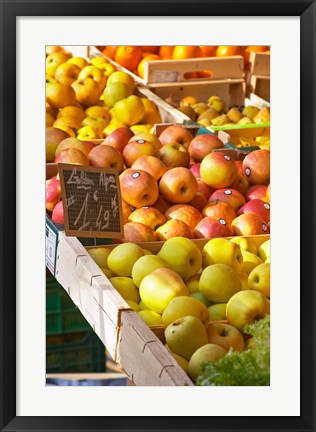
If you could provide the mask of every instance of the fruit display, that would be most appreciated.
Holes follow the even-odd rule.
[[[270,314],[270,239],[265,239],[256,244],[253,239],[244,237],[232,238],[215,238],[201,243],[182,237],[174,237],[165,241],[154,253],[136,243],[128,242],[113,246],[88,247],[87,252],[100,267],[113,286],[145,323],[155,331],[156,326],[164,329],[165,346],[193,381],[197,380],[202,373],[202,365],[206,362],[216,362],[236,352],[246,352],[254,347],[250,344],[248,335],[244,331],[248,325],[259,322]]]
[[[270,200],[266,193],[270,180],[270,150],[260,149],[248,153],[242,161],[233,159],[225,152],[223,143],[216,135],[204,134],[193,136],[190,130],[179,124],[168,125],[158,136],[148,132],[133,132],[126,126],[121,126],[114,131],[98,145],[72,137],[64,138],[64,132],[54,127],[46,129],[48,155],[53,155],[53,144],[56,152],[53,161],[116,169],[119,175],[122,200],[122,213],[124,228],[124,241],[141,242],[163,240],[179,235],[190,239],[199,238],[227,237],[237,235],[249,235],[268,234],[270,229]],[[46,209],[52,213],[53,222],[60,222],[62,206],[55,207],[61,198],[60,184],[56,176],[47,180],[46,197]],[[254,189],[262,193],[251,193]]]
[[[120,126],[126,126],[132,130],[147,131],[151,129],[153,125],[162,121],[158,108],[154,102],[137,94],[134,80],[128,73],[118,70],[103,57],[99,57],[89,60],[82,57],[75,57],[64,51],[57,51],[46,55],[46,127],[51,127],[64,131],[66,137],[77,138],[83,140],[90,140],[103,139]],[[47,161],[52,163],[52,155],[48,155]]]

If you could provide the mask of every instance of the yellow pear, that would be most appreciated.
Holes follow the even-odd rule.
[[[208,322],[209,318],[209,314],[207,308],[203,303],[196,299],[192,297],[184,296],[179,296],[170,301],[170,302],[164,310],[162,314],[162,320],[164,327],[166,327],[176,320],[185,316],[189,315],[194,316],[201,320],[204,324]]]
[[[122,276],[131,276],[133,266],[138,259],[143,255],[143,249],[139,245],[130,242],[126,242],[118,245],[113,249],[111,251],[108,257],[107,263],[109,268],[114,274]]]
[[[161,325],[162,321],[162,318],[160,314],[154,311],[150,310],[140,310],[139,309],[138,314],[141,318],[148,326]]]
[[[248,283],[249,289],[255,290],[261,292],[265,297],[270,298],[270,264],[268,261],[257,266],[253,269],[249,275],[248,279]]]
[[[241,290],[241,282],[239,278],[238,273],[231,267],[225,264],[213,264],[206,267],[202,272],[199,282],[200,291],[204,296],[208,300],[215,303],[224,303],[228,301],[234,294]]]
[[[216,362],[218,361],[227,354],[226,350],[220,346],[212,343],[208,343],[196,350],[191,357],[189,363],[189,374],[194,382],[202,372],[202,364],[210,362]]]
[[[254,268],[260,264],[264,263],[263,262],[258,256],[252,253],[245,250],[241,250],[241,251],[243,258],[243,262],[240,271],[246,273],[249,275]]]
[[[243,257],[239,245],[227,239],[223,238],[213,238],[207,242],[203,248],[202,252],[203,260],[203,266],[204,268],[212,264],[224,264],[228,265],[238,272],[240,270],[243,262]]]
[[[139,287],[141,282],[146,275],[159,268],[167,268],[168,266],[165,260],[159,256],[150,254],[146,254],[139,258],[135,263],[132,269],[132,278],[135,284],[135,285]]]
[[[166,328],[165,333],[166,341],[171,351],[189,360],[195,351],[202,346],[208,343],[208,338],[206,328],[200,320],[194,316],[185,316],[175,321]]]
[[[109,280],[114,287],[125,300],[130,300],[138,304],[140,301],[140,297],[138,288],[136,286],[133,282],[133,281],[130,277],[120,276],[114,276],[109,279]]]
[[[188,296],[189,292],[182,279],[177,273],[170,269],[166,268],[158,268],[143,278],[140,284],[139,290],[141,299],[150,309],[161,314],[173,298],[180,296]]]

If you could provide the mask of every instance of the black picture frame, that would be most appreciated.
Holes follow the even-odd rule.
[[[1,136],[0,155],[0,273],[1,296],[0,301],[1,338],[0,431],[121,431],[133,430],[178,431],[182,430],[243,431],[315,431],[315,388],[315,355],[316,339],[315,318],[316,314],[315,301],[315,174],[316,170],[315,155],[315,120],[316,70],[315,63],[316,31],[316,1],[293,0],[257,1],[252,0],[192,1],[161,0],[157,1],[65,1],[61,2],[47,1],[21,1],[0,0],[1,30],[1,79],[0,132]],[[197,417],[112,417],[43,417],[40,412],[36,417],[16,417],[16,267],[16,196],[14,192],[16,188],[16,75],[16,17],[24,16],[105,16],[110,9],[112,16],[130,16],[199,16],[201,10],[207,16],[263,16],[300,16],[300,47],[301,51],[300,66],[301,139],[300,166],[300,209],[301,219],[300,234],[301,256],[300,266],[301,320],[301,347],[300,403],[301,415],[297,417]]]

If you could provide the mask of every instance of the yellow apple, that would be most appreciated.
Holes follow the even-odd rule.
[[[200,274],[197,274],[193,276],[187,281],[186,280],[186,285],[190,293],[198,293],[199,291],[199,284]]]
[[[77,101],[76,100],[76,94],[73,88],[69,86],[57,82],[55,83],[51,83],[46,86],[46,101],[54,108],[61,108],[65,107],[69,105],[76,105]]]
[[[100,95],[103,90],[104,90],[106,83],[106,78],[104,74],[100,69],[95,66],[91,65],[87,65],[89,66],[86,66],[80,71],[78,76],[78,80],[82,80],[86,78],[91,78],[96,82],[98,83],[100,91]]]
[[[177,354],[170,350],[170,349],[166,343],[166,347],[170,353],[178,363],[181,368],[185,371],[185,373],[189,374],[188,363],[189,365],[188,360],[187,360],[183,357]]]
[[[124,276],[114,276],[109,279],[109,280],[114,287],[125,300],[130,300],[137,303],[138,304],[140,300],[139,291],[132,279],[132,278]]]
[[[95,247],[97,248],[86,249],[89,254],[99,267],[107,269],[108,268],[107,261],[109,255],[111,251],[111,249],[104,247]]]
[[[203,324],[207,323],[209,319],[209,314],[207,308],[203,303],[196,299],[192,297],[186,296],[179,296],[170,301],[166,308],[164,310],[162,314],[162,321],[165,328],[169,326],[173,322],[178,319],[188,315],[194,316],[199,319],[200,319]]]
[[[248,274],[249,275],[254,268],[263,263],[263,261],[256,255],[246,250],[241,250],[241,251],[243,258],[243,262],[240,271]]]
[[[263,261],[269,260],[270,262],[270,240],[271,239],[267,240],[263,243],[262,243],[258,249],[258,255],[262,260]]]
[[[203,269],[200,277],[199,284],[200,291],[204,296],[208,300],[215,303],[224,303],[228,301],[234,294],[241,290],[241,282],[239,278],[238,273],[231,267],[225,264],[213,264]]]
[[[142,301],[152,310],[159,313],[162,313],[172,299],[176,297],[190,295],[181,277],[177,273],[170,269],[166,268],[158,268],[143,278],[140,284],[139,290]]]
[[[260,291],[250,290],[243,290],[237,293],[231,297],[227,304],[226,312],[228,323],[242,331],[246,324],[250,324],[257,320],[263,318],[270,313],[270,302]]]
[[[140,310],[139,312],[138,310],[138,314],[142,319],[148,326],[161,325],[162,321],[162,318],[160,314],[154,311],[150,310]]]
[[[139,246],[133,243],[128,242],[117,245],[114,249],[112,249],[108,257],[107,262],[109,269],[115,274],[121,276],[126,276],[130,277],[132,273],[132,269],[135,263],[143,254],[143,249]]]
[[[227,303],[218,303],[210,306],[208,308],[209,317],[210,321],[226,320],[226,307]]]
[[[248,277],[249,275],[247,273],[243,272],[238,272],[238,275],[240,279],[242,287],[242,291],[243,290],[249,289],[248,284]]]
[[[202,364],[210,362],[216,362],[218,361],[227,354],[226,350],[220,346],[212,343],[208,343],[203,346],[197,349],[193,354],[190,359],[189,364],[189,374],[194,382],[202,372]]]
[[[105,105],[109,108],[112,108],[115,104],[117,102],[125,98],[126,98],[132,94],[130,86],[122,82],[114,82],[107,85],[106,86],[103,93],[104,97],[104,101]]]
[[[224,238],[213,238],[207,242],[203,248],[202,252],[203,258],[203,266],[206,267],[212,264],[225,264],[233,268],[234,270],[239,271],[242,265],[243,259],[240,248],[238,245]]]
[[[49,76],[54,77],[56,69],[58,68],[58,66],[66,62],[71,56],[71,54],[62,51],[58,51],[51,54],[46,57],[46,75]]]
[[[195,243],[189,239],[182,237],[172,237],[165,241],[157,255],[166,261],[171,269],[178,273],[182,277],[184,281],[188,281],[191,277],[198,273],[202,266],[202,256],[201,251]]]
[[[143,117],[145,112],[143,104],[141,100],[138,96],[133,95],[116,102],[113,108],[115,117],[118,121],[123,123],[128,126],[131,126],[140,122]]]
[[[133,77],[129,74],[123,71],[115,71],[109,76],[107,81],[107,85],[112,83],[115,82],[121,82],[125,83],[129,85],[131,89],[131,93],[134,93],[135,87],[135,83]]]
[[[132,273],[131,275],[135,285],[139,287],[141,282],[146,275],[150,273],[159,268],[167,268],[168,266],[165,260],[159,256],[150,254],[146,254],[139,258],[135,263],[132,269]]]
[[[78,79],[72,83],[71,87],[74,89],[77,101],[84,107],[95,105],[98,101],[101,94],[100,87],[97,81],[92,78],[88,77],[80,79],[79,80],[79,76]]]
[[[255,290],[261,292],[265,297],[270,298],[270,263],[266,262],[257,266],[253,269],[249,275],[248,279],[248,283],[249,289]]]
[[[244,339],[242,333],[235,327],[228,324],[222,323],[213,323],[208,325],[206,329],[207,331],[209,343],[213,343],[222,347],[227,351],[229,351],[231,347],[235,351],[242,351],[244,348]]]
[[[139,312],[140,308],[139,310],[139,305],[135,302],[131,300],[126,300],[126,301],[129,305],[135,312]]]
[[[194,352],[199,348],[208,343],[208,338],[206,329],[203,323],[198,318],[189,315],[178,319],[168,326],[165,331],[165,338],[170,350],[188,360],[189,360]]]
[[[69,63],[72,63],[76,65],[81,69],[88,65],[88,61],[85,58],[81,57],[73,57],[66,61]]]
[[[254,254],[257,254],[257,249],[253,242],[251,242],[251,240],[241,236],[234,236],[234,237],[230,239],[230,241],[235,243],[240,246],[241,251],[242,250],[245,250]]]
[[[77,130],[77,138],[81,140],[90,140],[103,138],[100,136],[96,130],[95,130],[90,126],[84,126]]]
[[[66,85],[70,85],[77,79],[81,69],[76,65],[75,64],[66,62],[58,66],[55,72],[55,79],[62,84]]]
[[[150,310],[150,308],[141,300],[139,303],[139,309],[142,310]]]

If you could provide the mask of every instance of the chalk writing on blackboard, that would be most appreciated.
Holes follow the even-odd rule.
[[[68,164],[58,164],[58,168],[60,177],[64,207],[65,231],[67,235],[82,237],[114,237],[119,238],[123,237],[123,231],[121,201],[119,177],[118,172],[112,169]]]

